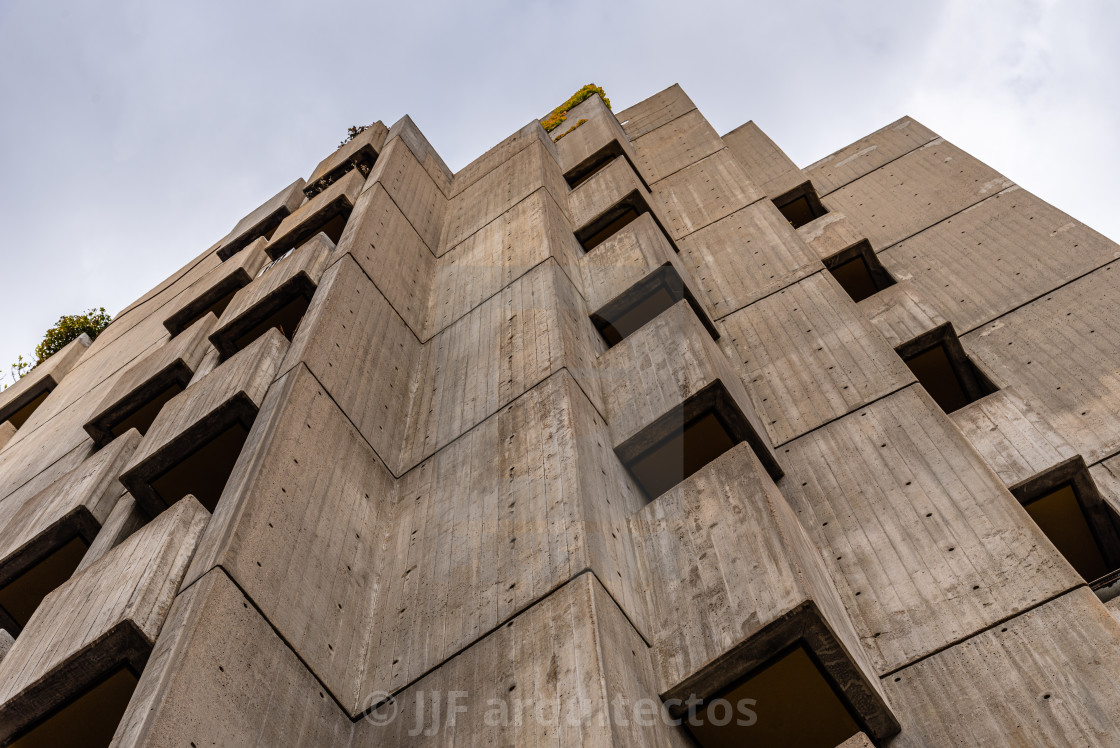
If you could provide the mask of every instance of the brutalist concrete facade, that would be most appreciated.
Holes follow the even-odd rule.
[[[906,117],[802,170],[751,122],[720,137],[677,85],[615,115],[594,95],[549,134],[534,120],[454,175],[408,117],[388,128],[378,122],[244,218],[228,235],[121,313],[95,341],[80,338],[0,396],[0,743],[214,746],[219,745],[1114,745],[1120,742],[1120,519],[1120,248]]]

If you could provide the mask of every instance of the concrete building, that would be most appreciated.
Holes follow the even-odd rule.
[[[677,85],[615,115],[597,95],[571,109],[563,126],[547,133],[536,119],[453,175],[411,120],[373,125],[248,215],[223,238],[129,307],[94,341],[78,339],[0,395],[0,743],[202,746],[531,745],[1118,745],[1120,737],[1120,599],[1110,599],[1120,564],[1120,257],[1120,247],[906,117],[802,169],[751,122],[720,137]]]

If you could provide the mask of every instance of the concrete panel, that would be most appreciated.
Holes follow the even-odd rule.
[[[616,117],[627,135],[633,141],[661,126],[668,123],[692,110],[696,107],[677,83],[662,91],[618,113]]]
[[[960,338],[966,350],[992,373],[998,384],[1013,387],[1026,403],[1052,424],[1054,428],[1090,465],[1120,450],[1120,424],[1114,416],[1120,409],[1120,377],[1114,363],[1120,359],[1120,336],[1113,334],[1109,322],[1120,314],[1120,292],[1115,279],[1120,271],[1114,263],[1059,289]]]
[[[27,415],[20,413],[38,399],[53,391],[84,355],[91,343],[89,336],[83,333],[45,361],[34,367],[10,386],[0,392],[0,422],[7,422],[14,417],[19,420],[20,424],[11,424],[17,429],[27,421]]]
[[[185,388],[210,347],[210,343],[207,338],[217,321],[213,313],[208,313],[179,336],[152,350],[133,364],[116,379],[114,384],[98,405],[96,412],[84,425],[85,430],[99,447],[113,440],[120,429],[143,408],[171,388]]]
[[[583,253],[573,235],[565,215],[548,190],[541,188],[440,257],[436,265],[427,304],[427,323],[421,336],[426,341],[550,257],[554,259],[577,286],[580,280],[577,266]]]
[[[140,440],[139,432],[132,430],[123,435],[112,444],[88,458],[75,469],[25,501],[13,497],[0,503],[0,587],[6,584],[75,537],[80,537],[87,543],[92,543],[123,490],[117,478]]]
[[[860,636],[880,674],[888,673],[1083,583],[947,417],[920,387],[909,387],[787,444],[778,452],[788,473],[779,485],[821,553]]]
[[[437,151],[431,145],[409,116],[405,115],[390,128],[386,142],[398,139],[406,146],[422,169],[428,174],[433,184],[443,197],[451,196],[454,176]],[[403,205],[402,209],[408,214]]]
[[[822,261],[852,246],[865,238],[861,231],[842,213],[834,210],[798,228],[797,233]]]
[[[908,368],[828,273],[822,271],[724,318],[720,324],[725,331],[720,341],[729,356],[733,355],[753,403],[769,433],[772,444],[779,445],[916,380]]]
[[[318,164],[308,179],[304,192],[310,198],[324,190],[351,170],[368,169],[362,176],[368,176],[368,170],[373,165],[385,142],[388,134],[388,129],[382,122],[378,121],[368,126],[364,131],[340,146]]]
[[[880,255],[880,260],[897,278],[908,278],[962,334],[1111,261],[1120,256],[1120,246],[1024,190],[1012,187],[902,242]]]
[[[215,511],[211,527],[202,542],[186,579],[188,585],[220,565],[350,714],[361,711],[359,686],[365,667],[369,637],[377,633],[370,621],[385,604],[377,599],[378,590],[392,581],[379,576],[387,561],[379,556],[381,541],[392,521],[394,480],[364,440],[302,364],[289,372],[269,391],[239,463]],[[324,460],[323,447],[329,445],[330,457]]]
[[[688,746],[684,732],[662,720],[648,649],[592,574],[584,574],[511,622],[486,637],[378,708],[368,721],[356,723],[354,744],[398,745],[443,744],[482,746],[503,742],[515,745],[601,745]],[[434,717],[433,705],[423,703],[422,699],[443,699],[445,694],[457,691],[459,711],[452,720]],[[647,707],[648,718],[635,718],[635,709]],[[540,658],[532,653],[551,653]]]
[[[687,701],[690,696],[707,697],[752,671],[796,641],[804,640],[866,723],[871,724],[880,739],[899,729],[882,693],[878,679],[816,549],[784,499],[747,445],[737,446],[635,514],[629,520],[639,551],[653,622],[652,647],[658,662],[662,694]]]
[[[214,268],[174,299],[170,313],[164,319],[164,326],[172,336],[176,336],[211,309],[219,316],[224,309],[222,303],[228,303],[228,298],[253,280],[269,258],[264,249],[268,241],[261,237],[229,260]]]
[[[903,117],[887,126],[824,158],[805,168],[804,173],[812,180],[819,195],[823,196],[933,141],[937,135],[910,117]]]
[[[225,260],[245,247],[254,240],[262,236],[269,236],[287,216],[296,210],[305,200],[303,193],[305,182],[301,177],[243,218],[219,244],[216,254],[220,260]]]
[[[299,247],[264,268],[254,281],[237,292],[210,333],[209,340],[224,359],[251,343],[260,327],[287,305],[302,299],[304,303],[309,303],[330,260],[334,246],[325,234],[318,233]],[[295,329],[283,329],[282,333],[289,338],[295,333]]]
[[[551,155],[557,155],[557,151],[548,133],[544,132],[537,120],[533,120],[469,163],[454,175],[449,196],[454,197],[473,185],[494,170],[534,143],[541,145]]]
[[[352,170],[311,199],[284,219],[269,240],[266,250],[273,259],[278,258],[291,249],[301,245],[323,230],[332,219],[347,220],[365,183],[365,176],[359,170]]]
[[[748,434],[744,435],[772,475],[779,476],[781,471],[765,432],[732,365],[704,328],[687,302],[681,301],[601,356],[599,363],[605,403],[613,446],[628,457],[635,457],[664,435],[659,429],[657,434],[644,435],[650,425],[675,413],[675,427],[680,429],[684,415],[680,411],[681,404],[719,382],[746,419]]]
[[[639,170],[638,157],[629,139],[615,117],[598,96],[592,96],[569,111],[567,122],[573,125],[583,118],[587,121],[555,142],[554,148],[561,171],[570,182],[583,175],[606,155],[621,155],[628,160],[635,171]],[[549,135],[556,138],[571,125],[565,124]]]
[[[162,497],[150,483],[211,439],[237,424],[249,429],[287,348],[287,342],[277,330],[271,330],[262,337],[169,401],[164,407],[139,445],[121,476],[120,480],[148,516],[156,516],[179,497]]]
[[[745,169],[755,184],[770,198],[777,197],[805,182],[807,178],[791,159],[752,121],[749,122],[722,136],[722,140]]]
[[[1120,686],[1120,626],[1088,589],[1081,589],[1062,596],[884,679],[904,729],[890,746],[959,745],[1109,745],[1114,743],[1120,705],[1114,697]]]
[[[819,259],[769,200],[751,204],[680,240],[681,257],[698,283],[717,318],[725,316],[769,294],[822,269]]]
[[[622,158],[616,158],[605,167],[591,176],[568,194],[566,203],[572,226],[578,237],[591,232],[596,226],[610,222],[605,216],[610,216],[620,203],[632,204],[638,212],[650,211],[661,227],[667,226],[663,212],[629,162]]]
[[[976,450],[980,453],[1006,486],[1013,487],[1075,456],[1076,452],[1053,428],[1044,417],[1037,413],[1011,388],[1005,388],[953,412],[950,417]]]
[[[595,359],[607,346],[592,324],[585,303],[558,265],[550,260],[533,269],[428,341],[416,364],[408,420],[408,434],[400,464],[411,468],[555,372],[566,367],[579,381],[597,407],[602,404],[595,373]]]
[[[822,201],[827,209],[840,211],[850,219],[878,252],[1012,186],[1011,182],[989,167],[942,139],[936,139],[828,195]]]
[[[353,725],[335,702],[220,568],[184,590],[176,599],[114,739],[114,746],[210,746],[349,745]]]
[[[662,179],[724,148],[724,144],[715,131],[699,111],[695,109],[634,140],[633,146],[638,158],[637,162],[638,168],[648,183],[652,185]]]
[[[103,557],[110,551],[142,527],[148,522],[148,518],[139,508],[131,496],[126,493],[119,498],[74,572],[80,572]]]
[[[549,191],[559,206],[565,206],[567,188],[556,161],[538,141],[532,141],[528,146],[460,192],[448,201],[440,244],[440,254],[454,247],[537,190],[543,188]]]
[[[894,349],[945,324],[946,320],[940,314],[937,307],[926,299],[921,291],[908,280],[904,280],[879,291],[858,303],[858,307]]]
[[[395,475],[401,474],[400,455],[407,428],[412,382],[423,346],[351,257],[346,255],[324,273],[319,288],[306,313],[279,373],[287,371],[300,362],[304,363]]]
[[[437,251],[447,202],[444,192],[401,137],[390,137],[364,186],[367,190],[378,184],[385,190],[433,254]]]
[[[192,497],[187,497],[105,557],[48,595],[0,666],[0,740],[6,740],[69,701],[125,663],[142,671],[198,540],[210,516]]]
[[[219,242],[205,250],[156,286],[116,314],[114,319],[119,329],[127,329],[145,317],[150,310],[166,302],[181,292],[208,272],[222,263],[216,252],[221,243]],[[143,314],[138,313],[141,309],[145,310]],[[101,337],[107,332],[103,331]]]
[[[675,239],[680,239],[765,197],[728,149],[724,148],[658,182],[653,191],[665,211],[668,227]]]
[[[435,257],[379,182],[363,192],[355,206],[352,217],[338,243],[337,252],[330,258],[335,261],[341,253],[348,252],[418,337],[423,334],[436,264]]]
[[[4,421],[3,423],[0,423],[0,451],[2,451],[4,447],[16,432],[16,428],[8,421]]]

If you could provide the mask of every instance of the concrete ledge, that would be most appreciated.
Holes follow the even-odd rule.
[[[124,664],[141,672],[209,516],[193,497],[186,497],[162,516],[48,596],[8,654],[0,662],[0,743],[8,740],[66,704]]]
[[[146,429],[156,415],[145,410],[158,407],[171,395],[186,388],[210,346],[207,337],[217,321],[214,313],[208,313],[182,334],[156,348],[128,368],[116,381],[99,406],[95,415],[83,425],[85,430],[99,447],[111,442],[122,429],[130,427],[132,421],[137,421],[137,428]]]
[[[640,214],[649,212],[671,244],[672,239],[660,215],[659,207],[630,163],[624,159],[617,158],[582,183],[568,194],[568,208],[577,239],[583,244],[591,237],[600,232],[630,210]]]
[[[219,317],[224,310],[223,301],[228,304],[229,298],[238,290],[251,282],[269,258],[263,250],[268,241],[262,237],[255,240],[243,251],[210,271],[184,292],[184,300],[175,302],[176,310],[164,320],[164,326],[173,337],[177,336],[205,313],[212,310]]]
[[[364,178],[368,175],[384,145],[389,130],[380,120],[369,126],[361,133],[348,142],[343,144],[318,164],[307,181],[304,194],[311,199],[352,170],[360,171]]]
[[[306,200],[302,192],[306,182],[301,177],[282,190],[242,219],[219,245],[217,251],[218,257],[224,261],[247,246],[257,238],[270,236],[287,216],[298,208]]]
[[[252,342],[260,327],[286,307],[302,299],[304,308],[309,305],[335,246],[325,234],[320,233],[313,236],[302,245],[263,269],[253,281],[237,292],[214,327],[209,339],[222,358],[228,358]],[[283,334],[290,339],[295,332],[295,328],[282,330]]]
[[[57,386],[68,372],[75,366],[91,343],[89,336],[83,333],[76,339],[54,354],[41,364],[35,367],[8,388],[0,392],[0,422],[9,422],[9,419],[20,421],[12,424],[17,430],[31,413],[20,413],[21,410],[31,410]]]
[[[896,348],[934,330],[947,322],[932,304],[928,303],[910,281],[904,280],[887,287],[858,303],[859,308],[868,318],[892,347]]]
[[[347,173],[337,181],[298,208],[284,219],[269,240],[266,250],[273,259],[278,258],[287,251],[300,245],[321,231],[333,234],[332,241],[341,237],[344,225],[367,178],[355,169]]]
[[[278,330],[270,330],[251,345],[228,360],[167,403],[140,444],[120,479],[142,509],[150,516],[157,516],[170,503],[151,486],[152,482],[235,424],[249,430],[265,394],[287,349],[287,342]]]

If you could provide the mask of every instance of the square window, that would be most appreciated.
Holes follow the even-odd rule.
[[[828,213],[819,199],[810,181],[806,182],[772,200],[774,204],[790,224],[796,229]]]
[[[609,147],[601,150],[568,171],[564,176],[570,189],[575,189],[608,166],[621,154],[621,149],[616,144],[612,143],[615,147]]]
[[[88,544],[82,537],[74,537],[55,549],[39,561],[0,587],[0,626],[15,637],[24,628],[34,612],[45,597],[71,577],[88,549]]]
[[[87,746],[94,748],[110,745],[138,682],[137,676],[127,667],[123,667],[85,692],[17,739],[12,745],[16,748],[53,748],[57,746]]]
[[[190,493],[210,512],[214,511],[248,436],[248,429],[240,423],[236,423],[204,443],[150,482],[151,487],[168,507]]]
[[[718,341],[719,333],[701,306],[687,288],[677,272],[669,262],[649,274],[592,314],[591,320],[609,346],[612,347],[681,300],[686,300],[714,339]]]
[[[824,260],[824,264],[848,295],[857,303],[894,284],[895,280],[881,264],[868,242],[864,240]]]
[[[974,364],[964,351],[950,323],[947,323],[901,346],[896,349],[919,382],[944,412],[951,413],[981,398],[998,390],[994,383]]]

